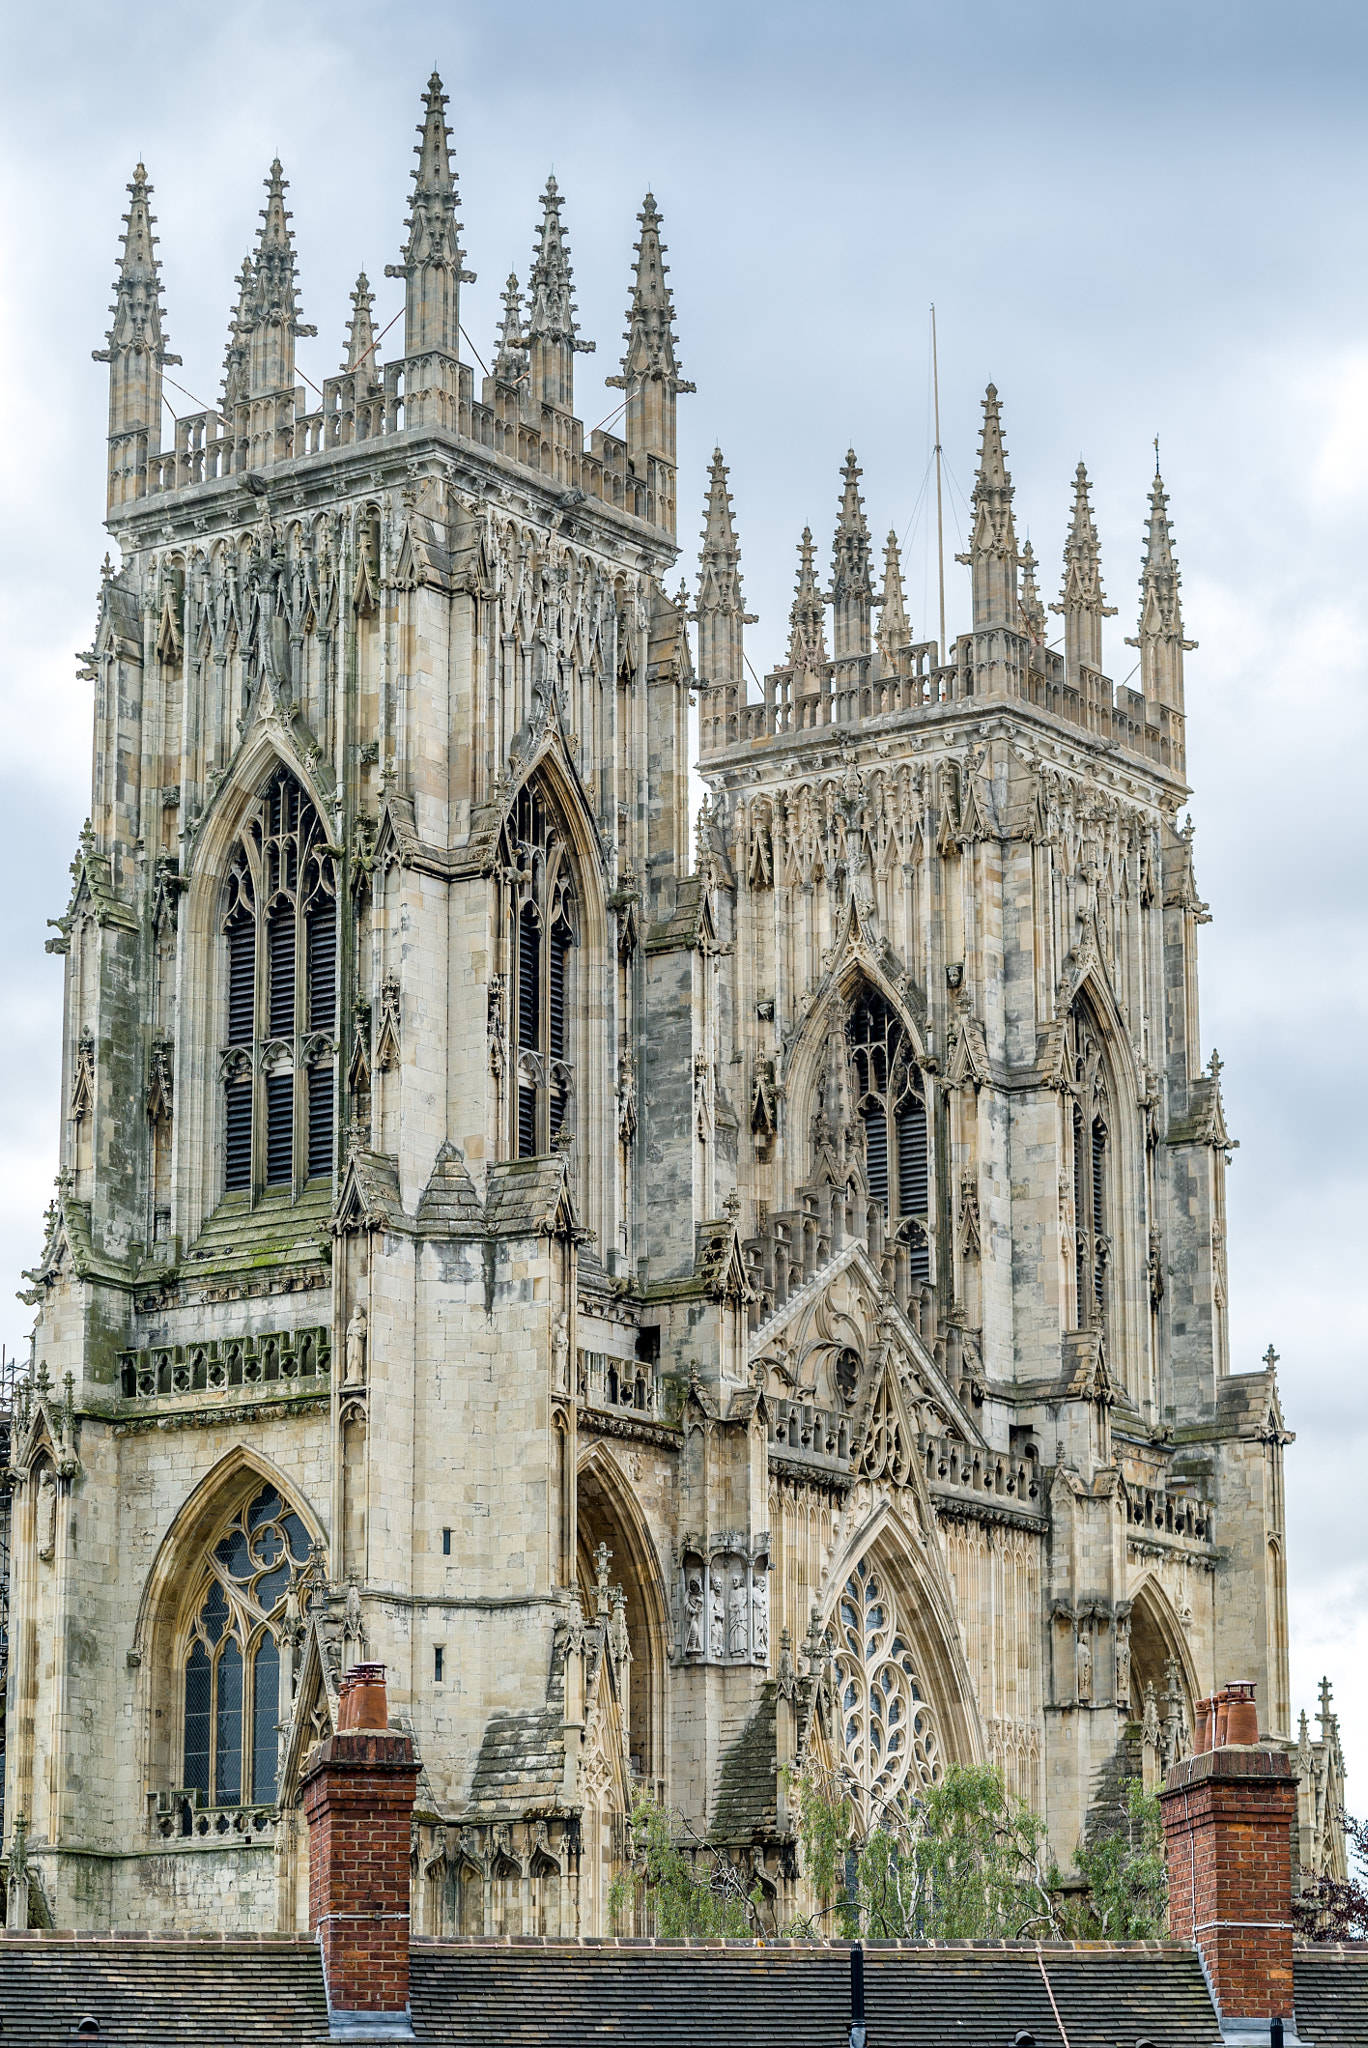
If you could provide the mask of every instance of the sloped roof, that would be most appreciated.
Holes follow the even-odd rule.
[[[0,2006],[6,2040],[37,2048],[69,2048],[79,2022],[89,2015],[100,2024],[99,2041],[123,2048],[164,2048],[175,2042],[215,2048],[309,2048],[328,2039],[327,2008],[317,1941],[303,1936],[183,1937],[0,1932]]]
[[[541,1708],[495,1711],[487,1723],[475,1767],[465,1817],[468,1821],[524,1814],[529,1805],[554,1801],[560,1793],[565,1770],[564,1707],[559,1697]]]
[[[776,1686],[771,1682],[764,1685],[761,1704],[723,1758],[709,1837],[719,1843],[748,1845],[754,1842],[772,1841],[777,1837]]]

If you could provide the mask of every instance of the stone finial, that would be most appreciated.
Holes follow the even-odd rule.
[[[1099,543],[1091,508],[1089,479],[1082,459],[1076,467],[1073,512],[1064,551],[1064,569],[1060,600],[1049,609],[1065,619],[1065,650],[1066,678],[1076,683],[1080,669],[1084,666],[1100,671],[1102,662],[1101,619],[1116,615],[1116,608],[1106,604],[1101,579]]]
[[[853,448],[848,450],[842,473],[843,482],[841,503],[833,543],[833,564],[830,600],[833,607],[833,654],[836,661],[870,652],[870,613],[874,595],[870,573],[870,535],[858,486],[861,475]]]
[[[534,246],[534,260],[528,287],[529,308],[527,330],[530,355],[530,399],[533,406],[549,405],[562,412],[573,413],[573,359],[576,352],[591,352],[596,344],[579,339],[569,248],[561,215],[562,198],[554,174],[549,177],[542,198],[542,219]]]
[[[1047,618],[1046,609],[1039,593],[1036,575],[1036,559],[1033,547],[1028,537],[1020,557],[1022,578],[1019,600],[1020,627],[1037,646],[1044,646],[1047,636]]]
[[[346,353],[342,367],[342,374],[354,374],[370,388],[378,383],[375,360],[376,341],[373,319],[374,296],[364,270],[359,273],[351,295],[351,317],[348,323]]]
[[[518,382],[528,369],[527,344],[523,329],[522,297],[516,272],[510,272],[502,296],[504,310],[492,374],[496,381],[511,384]]]
[[[911,640],[911,630],[907,612],[899,546],[896,532],[891,529],[885,543],[883,586],[879,601],[880,615],[877,639],[884,672],[888,673],[895,667],[897,655]]]
[[[1014,628],[1017,620],[1017,555],[1013,511],[1014,490],[1005,462],[999,399],[995,385],[989,383],[984,400],[979,462],[971,499],[973,522],[967,553],[955,558],[972,568],[973,624],[975,632],[996,624]]]
[[[1161,702],[1181,712],[1184,702],[1183,655],[1198,645],[1185,639],[1179,598],[1181,579],[1173,547],[1167,494],[1158,466],[1158,442],[1156,437],[1156,469],[1150,492],[1145,548],[1140,579],[1141,603],[1137,634],[1125,643],[1140,650],[1141,689],[1147,700]]]
[[[245,265],[241,280],[246,287],[239,305],[240,334],[246,345],[248,399],[293,392],[295,381],[295,344],[298,337],[315,335],[316,328],[299,320],[292,215],[283,202],[288,185],[278,158],[273,160],[266,178],[267,206],[260,211],[261,225],[249,280]],[[277,451],[263,445],[261,451],[269,457]]]
[[[405,424],[455,424],[453,409],[459,390],[459,284],[474,281],[474,273],[465,270],[459,237],[458,192],[450,154],[450,133],[444,117],[447,100],[439,74],[434,69],[425,91],[423,118],[418,125],[417,164],[400,264],[386,266],[386,276],[405,279],[405,357],[437,357],[445,360],[418,373],[406,404]]]
[[[790,618],[789,665],[799,673],[823,667],[828,659],[825,635],[825,615],[826,601],[818,586],[815,568],[813,536],[809,527],[805,527],[798,546],[800,564]]]
[[[149,458],[160,452],[163,366],[180,364],[180,358],[169,351],[162,329],[161,284],[150,205],[151,189],[143,163],[138,162],[129,187],[130,203],[121,240],[121,255],[105,349],[92,351],[94,359],[110,365],[108,429],[108,509],[145,494]]]

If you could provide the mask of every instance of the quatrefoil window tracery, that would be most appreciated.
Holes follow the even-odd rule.
[[[836,1660],[840,1734],[864,1826],[876,1825],[891,1806],[907,1811],[924,1789],[939,1781],[944,1770],[934,1715],[921,1690],[911,1649],[888,1579],[878,1566],[863,1558],[848,1579],[839,1603]]]

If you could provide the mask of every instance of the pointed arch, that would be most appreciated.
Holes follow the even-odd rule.
[[[788,1096],[795,1116],[802,1120],[810,1116],[822,1069],[824,1052],[831,1030],[847,1013],[863,988],[867,988],[893,1011],[906,1034],[915,1058],[926,1057],[924,1033],[902,990],[893,982],[877,959],[861,943],[849,948],[823,979],[785,1054],[785,1067]]]
[[[280,1614],[291,1583],[322,1538],[321,1524],[305,1499],[268,1457],[237,1444],[193,1487],[164,1534],[143,1588],[133,1639],[139,1670],[140,1719],[145,1734],[144,1795],[157,1798],[187,1786],[206,1803],[275,1803],[278,1761],[277,1736],[280,1708]],[[181,1818],[188,1828],[193,1795]]]
[[[1131,1709],[1137,1720],[1144,1703],[1145,1685],[1153,1683],[1162,1716],[1167,1666],[1170,1660],[1177,1666],[1184,1693],[1184,1705],[1189,1731],[1193,1724],[1194,1701],[1211,1686],[1202,1686],[1188,1637],[1173,1601],[1154,1570],[1147,1570],[1130,1594]]]
[[[908,1753],[909,1729],[902,1727],[903,1747],[896,1753],[908,1769],[942,1769],[947,1762],[977,1763],[987,1754],[979,1712],[937,1543],[922,1552],[884,1497],[848,1539],[829,1568],[822,1613],[837,1648],[838,1672],[844,1667],[847,1683],[838,1682],[836,1741],[873,1789],[881,1767],[873,1766],[870,1705],[877,1682],[885,1700],[900,1699],[900,1719],[919,1703],[927,1709],[918,1750]],[[889,1742],[898,1728],[886,1709],[873,1734],[887,1760]],[[842,1720],[843,1703],[847,1721],[853,1712],[858,1725],[853,1732]],[[852,1607],[858,1618],[853,1626],[842,1605]],[[880,1789],[884,1797],[894,1788],[885,1782]],[[891,1659],[888,1684],[882,1683]]]
[[[226,779],[209,802],[188,857],[179,925],[182,940],[177,965],[179,1014],[218,1014],[221,971],[223,892],[228,875],[254,811],[275,776],[288,775],[318,818],[319,843],[332,852],[328,796],[301,757],[290,728],[272,713],[258,720],[246,737]],[[223,1168],[215,1134],[226,1113],[219,1073],[225,1043],[216,1023],[189,1041],[183,1056],[196,1060],[196,1067],[175,1077],[179,1111],[171,1131],[176,1155],[173,1173],[182,1206],[172,1226],[185,1244],[192,1243],[223,1194]],[[325,1150],[332,1171],[330,1135],[337,1094],[330,1053],[316,1080],[312,1074],[324,1041],[331,1042],[332,1015],[321,1041],[302,1063],[311,1069],[308,1078],[292,1085],[293,1117],[301,1126],[297,1144],[292,1140],[291,1179],[308,1149],[304,1131],[313,1104],[319,1134],[315,1152],[320,1171]],[[249,1070],[250,1058],[234,1063]]]
[[[593,1553],[599,1542],[606,1542],[612,1554],[610,1581],[623,1586],[633,1662],[629,1690],[629,1741],[644,1778],[663,1778],[666,1669],[670,1652],[669,1606],[656,1548],[634,1490],[608,1445],[599,1440],[579,1459],[577,1471],[577,1565],[586,1612],[593,1613]]]

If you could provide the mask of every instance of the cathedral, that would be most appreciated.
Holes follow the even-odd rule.
[[[574,406],[578,333],[563,194],[547,181],[528,279],[509,276],[488,372],[462,361],[465,266],[443,88],[430,79],[402,249],[403,343],[383,362],[367,276],[357,278],[340,369],[315,390],[295,368],[303,322],[281,164],[237,280],[220,402],[160,430],[168,352],[147,173],[134,171],[109,333],[108,527],[114,543],[82,672],[94,690],[93,796],[49,949],[65,961],[61,1177],[27,1295],[38,1316],[13,1436],[13,1566],[4,1807],[11,1924],[156,1931],[308,1928],[308,1846],[299,1783],[354,1664],[378,1663],[421,1764],[412,1845],[414,1928],[432,1935],[607,1932],[635,1803],[651,1796],[739,1868],[781,1926],[803,1896],[792,1768],[841,1770],[863,1825],[914,1800],[954,1762],[988,1761],[1046,1821],[1059,1858],[1190,1746],[1195,1701],[1233,1678],[1256,1682],[1261,1729],[1291,1748],[1281,1415],[1274,1366],[1230,1370],[1221,1064],[1199,1035],[1197,886],[1185,780],[1184,627],[1166,487],[1155,471],[1142,544],[1134,688],[1102,673],[1103,586],[1086,470],[1079,465],[1057,604],[1017,531],[998,392],[986,391],[968,536],[973,626],[951,642],[913,638],[895,536],[873,539],[853,452],[832,482],[832,556],[804,529],[785,660],[749,683],[738,537],[722,452],[684,494],[704,507],[701,555],[679,583],[676,316],[655,199],[641,203],[614,416],[587,434]]]

